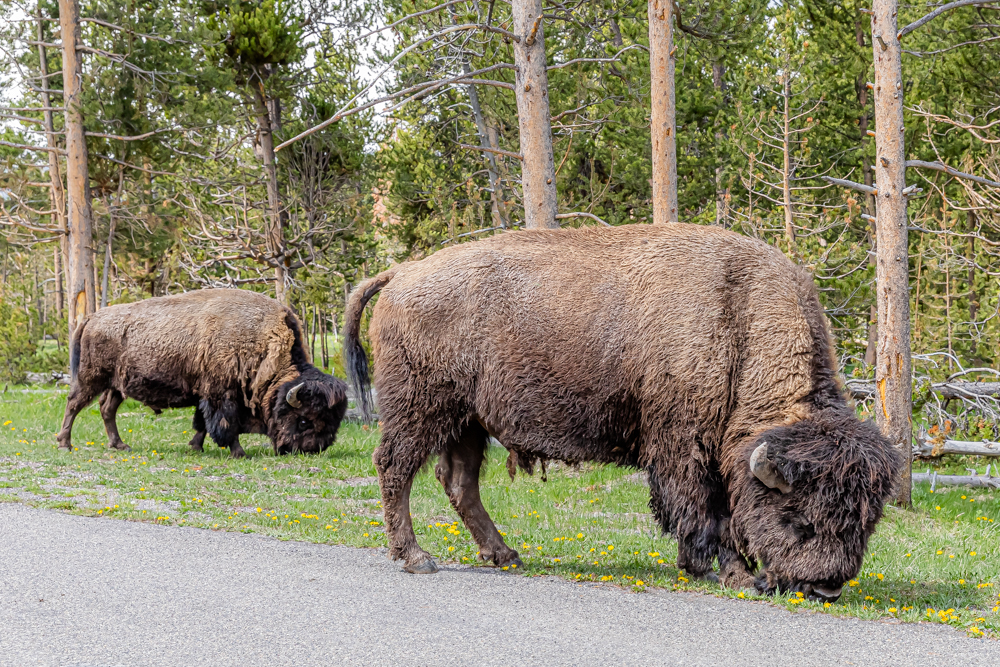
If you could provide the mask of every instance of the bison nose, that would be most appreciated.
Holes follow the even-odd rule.
[[[841,595],[842,590],[842,586],[833,587],[813,586],[808,598],[812,600],[831,603],[837,601]]]

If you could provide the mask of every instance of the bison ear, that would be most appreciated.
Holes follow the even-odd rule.
[[[767,442],[762,442],[753,452],[750,458],[749,465],[752,472],[767,488],[778,489],[783,495],[791,492],[792,488],[774,462],[768,458]]]

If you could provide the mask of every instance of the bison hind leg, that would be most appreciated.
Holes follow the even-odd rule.
[[[438,568],[432,556],[421,548],[417,542],[410,513],[410,495],[413,479],[432,451],[433,445],[428,439],[434,435],[423,432],[421,437],[414,437],[386,423],[383,432],[381,442],[373,454],[373,460],[378,472],[384,514],[386,534],[389,542],[389,559],[404,561],[404,570],[416,574],[428,574],[436,572]]]
[[[484,561],[493,561],[498,567],[523,566],[517,551],[507,546],[481,501],[479,478],[486,451],[487,433],[478,422],[471,422],[465,426],[458,439],[440,455],[435,471],[436,476],[444,488],[452,505],[472,535],[479,549],[479,556]]]
[[[123,442],[121,438],[117,427],[116,418],[117,411],[124,399],[123,394],[114,388],[108,388],[101,396],[99,403],[102,417],[109,440],[108,444],[110,448],[126,451],[130,451],[130,447]]]
[[[81,381],[78,376],[74,381],[68,396],[62,426],[57,436],[58,448],[72,452],[71,435],[71,430],[75,419],[79,412],[92,402],[104,388],[98,383],[86,383]]]

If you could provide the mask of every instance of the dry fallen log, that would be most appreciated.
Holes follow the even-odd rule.
[[[1000,382],[943,382],[933,384],[931,388],[945,400],[985,398],[1000,398]],[[876,387],[874,381],[848,381],[846,388],[853,399],[860,400],[874,398]]]
[[[913,457],[924,458],[934,458],[949,454],[960,455],[972,455],[992,457],[1000,457],[1000,443],[987,441],[967,441],[945,440],[937,442],[927,439],[922,433],[917,439],[918,443],[913,448]]]
[[[1000,478],[990,475],[990,468],[988,465],[986,475],[977,475],[974,470],[969,469],[971,475],[940,475],[935,472],[912,473],[912,483],[930,482],[932,491],[938,485],[961,485],[991,489],[1000,488]]]

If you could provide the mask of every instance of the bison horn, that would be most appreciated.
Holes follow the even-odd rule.
[[[304,385],[304,383],[300,383],[289,390],[285,397],[286,402],[292,407],[297,409],[301,407],[301,403],[298,399],[297,395],[298,393]]]
[[[754,475],[768,488],[777,489],[784,494],[791,492],[791,486],[784,477],[780,470],[776,466],[767,456],[767,450],[768,444],[765,442],[759,445],[753,452],[750,458],[750,468]]]

